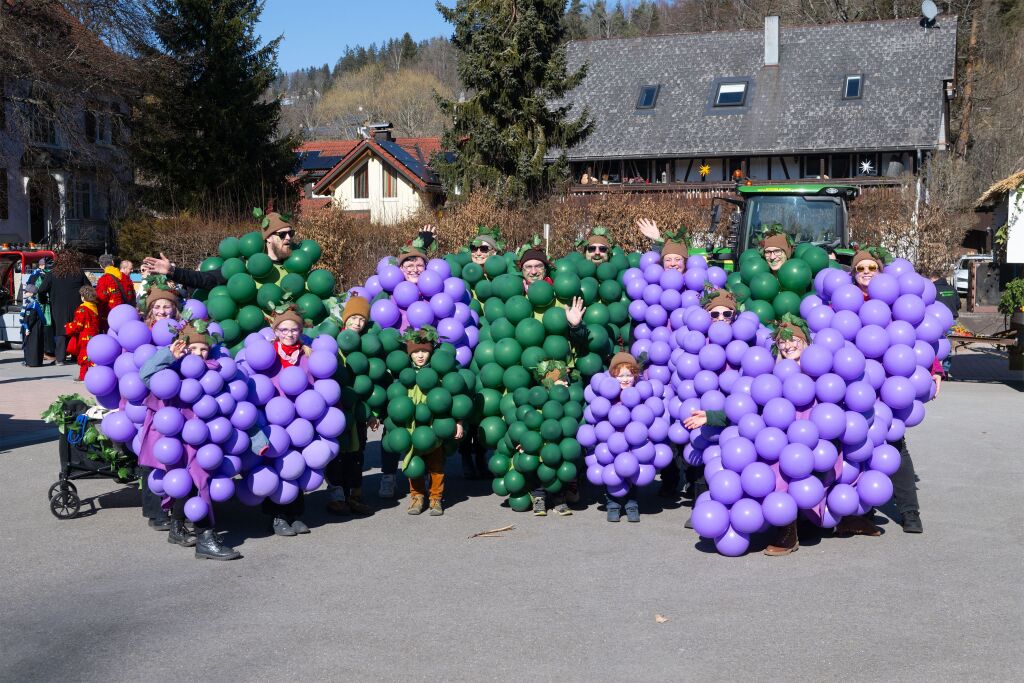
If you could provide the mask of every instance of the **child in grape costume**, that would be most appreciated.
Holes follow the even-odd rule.
[[[270,306],[280,305],[287,298],[294,302],[303,317],[318,325],[327,318],[335,285],[334,277],[329,271],[321,269],[311,270],[322,254],[319,245],[311,240],[303,240],[296,249],[293,242],[294,232],[289,216],[273,212],[266,214],[256,208],[253,213],[260,227],[238,238],[230,237],[223,239],[218,248],[218,255],[204,260],[198,272],[178,267],[163,258],[146,258],[143,264],[155,273],[167,275],[172,281],[197,290],[196,298],[205,301],[211,319],[220,323],[226,343],[234,354],[240,350],[242,339],[265,326],[264,311]]]
[[[211,395],[224,386],[225,375],[235,377],[236,369],[230,359],[223,365],[208,356],[217,340],[208,332],[205,320],[188,321],[170,346],[157,348],[139,370],[140,381],[152,392],[146,399],[147,414],[139,433],[139,463],[150,470],[147,483],[154,493],[164,493],[164,506],[169,506],[171,519],[167,542],[187,547],[195,546],[196,559],[232,560],[241,557],[240,553],[221,543],[213,528],[212,469],[217,475],[217,500],[225,500],[233,490],[230,477],[234,472],[230,460],[225,471],[221,471],[225,457],[222,446],[235,437],[241,439],[225,416],[207,422],[202,421],[225,408],[221,403],[231,403],[232,412],[238,408],[229,394],[220,403]],[[210,406],[189,405],[188,398],[203,392]],[[199,537],[192,534],[185,527],[185,518],[192,521]],[[179,376],[185,380],[193,380],[195,384],[184,388]],[[244,439],[243,447],[249,447],[249,439]],[[177,467],[181,465],[184,454],[185,468]]]
[[[409,329],[404,336],[406,361],[399,369],[397,356],[389,358],[389,365],[397,375],[397,381],[388,390],[389,399],[382,450],[404,456],[402,467],[410,485],[410,504],[407,511],[411,516],[422,513],[427,493],[425,475],[430,474],[429,507],[431,517],[443,515],[444,467],[446,456],[455,451],[455,442],[463,436],[463,422],[473,409],[469,395],[472,373],[458,368],[454,348],[448,343],[438,345],[438,332],[430,326],[419,329]]]
[[[636,488],[651,483],[657,471],[672,462],[673,454],[667,442],[669,423],[665,400],[672,391],[659,381],[642,378],[639,362],[630,353],[621,352],[612,357],[609,372],[596,375],[591,379],[590,387],[596,395],[584,413],[588,423],[581,427],[577,436],[581,444],[587,446],[589,453],[586,457],[587,475],[592,484],[607,487],[606,502],[608,522],[619,522],[623,508],[630,522],[640,522],[639,505],[633,494]]]

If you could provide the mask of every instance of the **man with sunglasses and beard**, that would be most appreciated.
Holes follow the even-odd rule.
[[[596,265],[609,261],[611,249],[611,242],[610,235],[607,229],[602,226],[597,226],[591,232],[584,242],[583,247],[583,252],[587,260],[591,261]]]
[[[162,252],[159,257],[146,257],[143,261],[142,268],[148,272],[167,276],[170,280],[190,289],[203,289],[208,291],[219,285],[227,285],[227,280],[219,269],[203,272],[181,268],[170,262]],[[262,234],[265,244],[265,251],[272,261],[278,277],[273,281],[278,283],[287,273],[283,266],[284,261],[291,256],[295,232],[291,224],[276,212],[271,212],[266,215],[267,223],[262,229]]]

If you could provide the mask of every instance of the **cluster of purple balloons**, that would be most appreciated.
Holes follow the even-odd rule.
[[[259,505],[266,497],[277,504],[287,504],[295,500],[301,491],[314,491],[322,485],[324,467],[339,453],[338,437],[346,430],[346,418],[337,406],[341,397],[341,386],[333,377],[338,367],[338,348],[336,340],[328,335],[320,335],[311,341],[311,355],[300,357],[298,364],[283,368],[268,334],[254,333],[248,336],[236,358],[247,378],[249,399],[260,412],[259,426],[269,441],[268,447],[258,454],[251,454],[243,460],[241,471],[242,478],[236,487],[236,496],[246,505]]]
[[[96,365],[87,372],[86,387],[106,406],[116,405],[120,407],[104,416],[100,428],[114,442],[130,444],[137,454],[147,447],[160,466],[151,472],[148,483],[154,493],[182,499],[197,489],[200,495],[188,497],[184,512],[193,522],[205,518],[210,510],[210,501],[224,501],[235,495],[233,477],[240,472],[243,457],[251,448],[247,431],[257,423],[258,411],[248,399],[249,386],[234,360],[225,351],[213,350],[208,360],[187,354],[175,368],[163,368],[151,377],[148,388],[138,372],[159,346],[170,343],[177,329],[161,320],[151,332],[129,305],[116,306],[108,318],[110,332],[91,338],[86,351]],[[190,301],[186,306],[192,311],[204,311],[201,303]]]
[[[672,389],[657,379],[641,379],[633,386],[625,388],[605,371],[593,376],[583,392],[588,405],[584,412],[584,423],[577,432],[577,440],[587,451],[585,458],[588,480],[595,485],[605,485],[611,497],[625,497],[632,487],[641,487],[652,483],[657,472],[671,463],[674,454],[668,443],[669,421],[666,402],[672,397]]]
[[[435,327],[442,342],[449,342],[455,346],[457,359],[462,367],[467,367],[472,359],[472,352],[479,340],[479,316],[470,307],[471,296],[465,281],[452,275],[450,266],[444,259],[430,259],[415,283],[408,281],[400,268],[388,256],[377,264],[376,274],[370,277],[362,287],[352,288],[352,293],[373,301],[369,317],[383,328],[393,327],[403,331],[409,327],[418,328],[428,325]],[[382,292],[387,293],[389,297],[372,300]]]

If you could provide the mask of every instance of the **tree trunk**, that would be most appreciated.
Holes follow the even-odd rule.
[[[960,158],[965,158],[970,138],[970,126],[973,104],[973,89],[977,56],[977,14],[971,20],[971,30],[967,52],[963,95],[964,99],[961,120],[961,124],[954,151],[955,155]]]

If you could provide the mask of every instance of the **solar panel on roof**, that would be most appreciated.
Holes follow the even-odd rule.
[[[393,141],[383,141],[378,143],[383,148],[397,160],[404,165],[411,171],[420,178],[429,182],[434,182],[436,178],[433,172],[426,164],[422,163],[415,157],[397,143]]]

